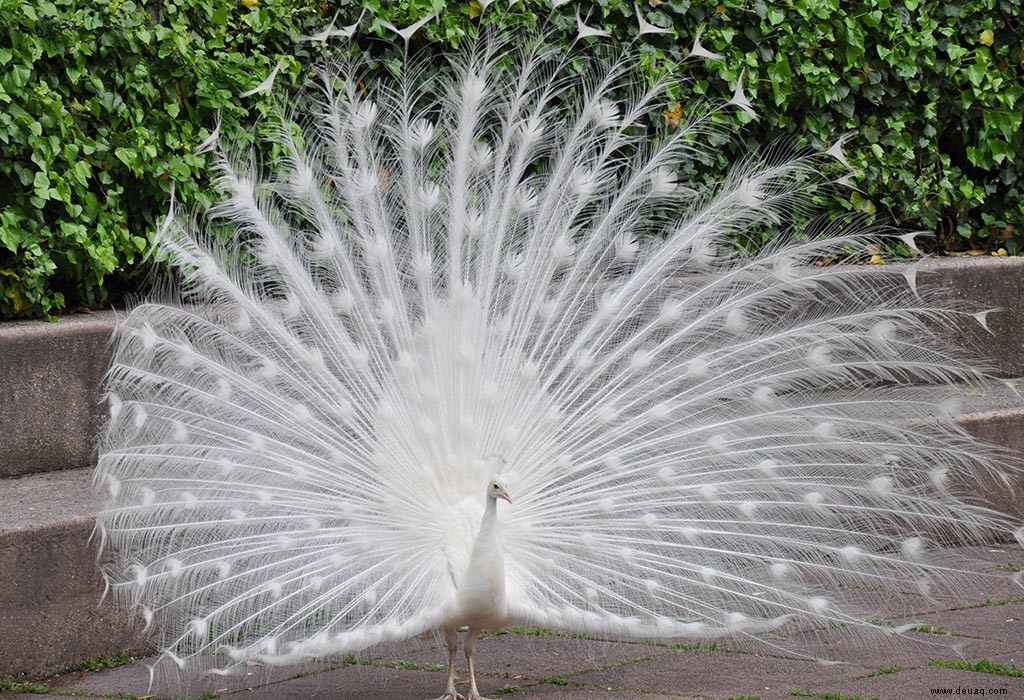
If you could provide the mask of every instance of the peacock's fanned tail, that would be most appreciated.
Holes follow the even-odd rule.
[[[167,655],[180,663],[207,654],[282,663],[402,639],[440,626],[450,614],[459,567],[465,566],[489,478],[503,472],[516,500],[500,514],[510,613],[518,623],[615,636],[682,638],[755,633],[795,619],[866,625],[832,595],[843,586],[931,588],[957,579],[957,569],[931,557],[943,542],[991,537],[1014,529],[1008,517],[963,500],[961,485],[981,479],[1005,480],[1013,467],[1006,455],[957,429],[953,402],[936,403],[934,387],[988,383],[940,334],[976,319],[915,286],[914,269],[820,264],[854,258],[874,239],[834,225],[812,233],[786,231],[821,181],[813,156],[750,158],[711,189],[677,181],[678,165],[713,148],[712,109],[696,112],[656,147],[643,139],[645,119],[662,104],[665,85],[636,90],[630,60],[586,65],[551,48],[512,49],[500,41],[483,41],[452,59],[452,76],[427,78],[414,61],[398,78],[363,91],[353,66],[325,72],[325,90],[304,132],[284,119],[276,144],[286,154],[266,180],[223,151],[217,156],[221,201],[209,215],[237,232],[227,243],[187,221],[170,218],[159,243],[181,275],[179,303],[139,305],[119,328],[106,387],[110,410],[95,482],[111,497],[97,524],[110,588],[154,628]],[[770,225],[787,235],[755,255],[741,254],[733,242]]]

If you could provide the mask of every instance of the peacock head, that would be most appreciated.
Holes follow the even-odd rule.
[[[504,478],[499,475],[495,475],[489,483],[487,490],[488,497],[496,500],[501,499],[511,504],[512,500],[511,496]]]

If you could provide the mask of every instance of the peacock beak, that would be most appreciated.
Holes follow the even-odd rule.
[[[500,498],[504,500],[510,504],[512,504],[512,498],[508,491],[504,491],[500,497]]]

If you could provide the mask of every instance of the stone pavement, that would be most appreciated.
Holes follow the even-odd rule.
[[[1002,576],[981,577],[972,591],[930,599],[877,590],[843,591],[844,598],[896,624],[919,623],[915,630],[889,640],[845,634],[822,637],[813,629],[787,631],[763,644],[729,642],[696,646],[608,641],[560,636],[543,630],[515,630],[482,639],[477,647],[480,690],[488,697],[518,700],[661,700],[680,697],[713,700],[775,700],[786,698],[911,700],[945,694],[1024,698],[1024,637],[1024,591],[1011,580],[1012,574],[1024,568],[1024,550],[1008,545],[1004,548],[961,548],[957,557],[974,560],[971,570]],[[71,672],[34,684],[0,680],[0,696],[26,699],[86,698],[222,700],[421,700],[438,696],[444,685],[441,648],[433,638],[423,638],[315,667],[269,670],[254,665],[245,676],[177,678],[158,674],[152,687],[146,658],[106,670]],[[796,649],[814,658],[841,660],[845,663],[824,663],[787,654],[781,647]]]

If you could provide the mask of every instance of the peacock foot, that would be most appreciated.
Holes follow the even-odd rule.
[[[443,695],[436,700],[466,700],[465,696],[457,692],[453,691],[448,691]]]

